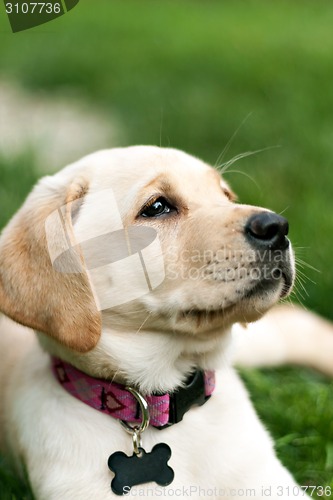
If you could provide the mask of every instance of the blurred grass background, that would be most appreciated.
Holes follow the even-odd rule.
[[[120,146],[139,143],[178,147],[211,162],[226,161],[243,152],[267,149],[261,153],[243,159],[232,166],[226,176],[242,202],[266,206],[288,217],[291,228],[290,235],[299,257],[318,270],[300,266],[300,278],[307,274],[306,282],[298,285],[295,298],[308,307],[333,320],[332,294],[333,272],[331,254],[333,220],[333,3],[324,0],[300,2],[235,0],[231,2],[211,1],[128,1],[98,0],[92,2],[82,1],[77,7],[61,18],[41,27],[13,35],[4,13],[0,9],[0,78],[19,83],[35,95],[79,97],[120,124],[119,141],[109,146]],[[273,370],[241,370],[261,418],[274,436],[279,456],[302,485],[333,485],[333,388],[331,380],[305,369],[280,368]],[[40,173],[35,168],[34,151],[9,157],[0,152],[0,228],[4,225],[21,203]],[[4,464],[0,469],[0,499],[29,498],[29,493]],[[237,131],[222,160],[219,155]]]

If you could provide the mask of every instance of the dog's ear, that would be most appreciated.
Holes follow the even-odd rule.
[[[68,347],[79,352],[87,352],[95,346],[101,334],[101,319],[84,265],[84,260],[77,245],[75,247],[72,218],[76,216],[75,211],[80,210],[80,204],[89,186],[88,181],[82,178],[75,179],[66,187],[55,187],[47,178],[38,185],[28,198],[23,206],[4,230],[0,239],[0,310],[17,322],[47,334]],[[52,250],[62,244],[65,235],[69,250],[63,264],[55,265],[51,258]]]

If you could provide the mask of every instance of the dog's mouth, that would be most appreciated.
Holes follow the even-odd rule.
[[[196,321],[198,327],[203,323],[211,323],[218,319],[222,318],[226,315],[227,311],[231,310],[236,304],[231,304],[225,307],[199,309],[201,308],[193,308],[180,311],[178,315],[178,320],[192,320]]]
[[[180,310],[177,316],[177,320],[181,322],[188,321],[194,322],[197,327],[209,324],[223,323],[223,320],[228,317],[238,308],[244,312],[246,304],[249,300],[269,296],[269,292],[274,292],[279,286],[280,290],[280,296],[271,301],[275,301],[284,298],[289,294],[292,288],[294,279],[292,270],[288,268],[284,269],[277,268],[272,270],[269,280],[268,278],[258,280],[251,288],[243,290],[243,293],[238,295],[237,299],[228,301],[215,307],[209,307],[203,308],[195,306]],[[268,308],[275,304],[268,304]]]
[[[288,296],[292,289],[294,280],[293,274],[290,271],[289,273],[283,272],[282,275],[284,282],[280,298],[284,298],[287,296]]]
[[[249,298],[266,292],[270,290],[274,290],[278,286],[280,287],[282,282],[282,287],[280,293],[279,299],[282,299],[289,295],[293,285],[294,277],[293,271],[289,268],[276,268],[271,271],[269,278],[264,278],[260,280],[245,293],[243,298]]]

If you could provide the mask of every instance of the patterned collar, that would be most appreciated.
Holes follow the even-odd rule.
[[[123,385],[103,379],[95,378],[84,373],[73,366],[55,357],[52,357],[52,371],[59,383],[73,396],[93,408],[118,419],[133,423],[141,423],[140,408],[136,399]],[[150,418],[150,424],[158,429],[162,429],[181,421],[185,413],[194,405],[202,405],[209,399],[215,387],[215,371],[205,371],[197,369],[191,375],[184,386],[171,393],[149,395],[144,397],[148,403]]]

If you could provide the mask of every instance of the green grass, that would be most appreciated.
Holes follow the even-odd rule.
[[[29,483],[28,479],[24,481],[19,480],[8,463],[4,458],[0,457],[0,496],[1,500],[34,500],[33,492],[32,493],[28,483]]]
[[[261,153],[242,160],[232,166],[226,176],[242,202],[266,206],[285,214],[290,222],[290,235],[300,258],[319,270],[300,268],[310,278],[304,283],[305,291],[299,283],[296,295],[308,307],[333,319],[332,296],[333,270],[331,255],[333,227],[333,86],[333,3],[326,1],[304,2],[235,0],[231,2],[209,1],[126,1],[99,0],[95,2],[83,2],[61,19],[27,32],[11,35],[6,18],[0,19],[0,72],[34,92],[52,95],[79,96],[108,115],[112,122],[119,123],[123,136],[122,144],[151,143],[182,148],[215,164],[229,139],[244,121],[223,159],[227,160],[242,152],[273,147]],[[278,453],[301,484],[332,484],[333,415],[332,382],[306,370],[281,369],[262,372],[255,370],[244,371],[243,375],[259,413],[276,440]],[[0,225],[4,224],[19,205],[35,180],[32,154],[0,163]],[[6,475],[0,478],[0,491],[13,492],[13,498],[24,498],[23,494],[12,489]]]
[[[280,368],[262,371],[241,369],[241,374],[253,398],[258,413],[275,439],[277,453],[283,463],[292,471],[300,485],[330,485],[333,489],[333,462],[332,458],[333,446],[333,386],[323,376],[305,369]]]
[[[40,173],[37,173],[33,165],[33,156],[28,154],[24,155],[22,155],[8,159],[0,158],[0,228],[2,228],[21,205],[27,195],[40,176]]]

